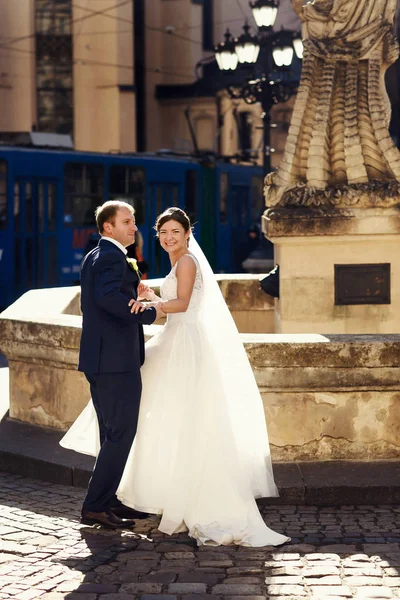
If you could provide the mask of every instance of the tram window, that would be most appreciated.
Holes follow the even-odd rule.
[[[34,215],[33,208],[33,204],[32,183],[26,183],[25,188],[25,229],[27,233],[32,233],[34,225],[33,224]]]
[[[44,185],[43,183],[39,183],[38,188],[38,226],[39,232],[43,233],[44,227]]]
[[[4,229],[7,225],[8,218],[7,203],[7,166],[5,161],[0,161],[0,229]]]
[[[15,232],[18,233],[20,232],[20,184],[18,183],[14,183],[14,200],[13,204],[14,208],[14,220]]]
[[[142,225],[145,221],[145,172],[144,168],[115,165],[110,167],[109,176],[109,195],[110,199],[115,199],[119,198],[124,199],[130,203],[135,208],[135,216],[137,225]]]
[[[48,231],[54,231],[56,226],[55,213],[56,207],[55,200],[56,188],[55,184],[47,184],[47,227]],[[39,231],[43,233],[45,226],[45,183],[39,183],[38,188],[38,221]]]
[[[56,188],[55,184],[49,184],[48,187],[48,231],[54,231],[56,227]]]
[[[229,206],[229,190],[228,173],[221,173],[220,176],[220,222],[224,223],[228,222]]]
[[[156,216],[160,215],[163,211],[163,187],[161,186],[157,186],[156,189],[155,208],[156,206]]]
[[[178,206],[179,204],[179,187],[175,185],[173,185],[171,189],[171,206]]]
[[[92,226],[96,223],[94,213],[97,206],[101,205],[104,201],[104,166],[96,164],[66,163],[64,173],[64,225],[67,227],[75,227]]]
[[[185,177],[185,209],[191,220],[193,223],[198,217],[198,175],[197,171],[193,170],[187,170]]]
[[[253,176],[251,180],[251,218],[252,222],[258,222],[262,214],[265,209],[265,204],[263,192],[263,178],[260,176]]]
[[[232,192],[232,224],[234,228],[238,226],[240,221],[239,216],[241,209],[241,200],[240,189],[233,187]]]

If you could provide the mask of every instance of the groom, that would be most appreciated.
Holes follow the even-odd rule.
[[[142,325],[151,323],[164,314],[153,307],[145,308],[136,314],[131,312],[130,299],[136,300],[139,281],[139,275],[133,263],[126,260],[126,247],[133,243],[137,229],[133,208],[126,202],[114,200],[106,202],[96,209],[96,222],[101,238],[97,247],[86,255],[81,268],[81,306],[83,321],[78,370],[83,371],[90,385],[90,389],[99,424],[101,447],[82,508],[81,523],[88,525],[99,524],[112,529],[131,527],[135,521],[125,518],[134,513],[117,500],[116,493],[136,433],[141,393],[141,383],[140,368],[144,361],[144,338]]]

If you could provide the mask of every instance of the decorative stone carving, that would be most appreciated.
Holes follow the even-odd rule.
[[[353,205],[383,207],[400,204],[400,154],[389,135],[390,105],[383,81],[387,67],[396,60],[399,52],[397,41],[392,32],[397,0],[314,0],[304,5],[302,0],[292,0],[293,5],[303,24],[304,55],[301,81],[294,108],[283,159],[277,171],[266,177],[266,206],[329,206],[344,207]]]

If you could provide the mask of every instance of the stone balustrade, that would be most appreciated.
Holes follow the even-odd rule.
[[[360,459],[376,460],[400,457],[400,335],[338,335],[296,334],[248,335],[242,336],[263,400],[274,460],[284,461],[299,460]]]
[[[377,459],[400,458],[400,335],[341,335],[244,333],[242,337],[262,396],[270,437],[272,456],[275,461],[345,459]],[[55,288],[29,291],[0,316],[0,348],[8,358],[10,369],[10,418],[44,427],[66,430],[89,399],[89,389],[84,376],[76,370],[81,327],[79,312],[79,288]],[[244,276],[234,282],[223,278],[220,284],[231,311],[244,312],[248,305],[264,317],[273,311],[273,304],[258,288],[255,277]],[[161,325],[153,325],[144,329],[148,339]]]

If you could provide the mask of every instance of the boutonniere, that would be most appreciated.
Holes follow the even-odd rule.
[[[136,272],[138,277],[140,278],[140,274],[138,266],[137,261],[136,259],[130,258],[127,257],[126,260],[131,269],[132,269]]]

